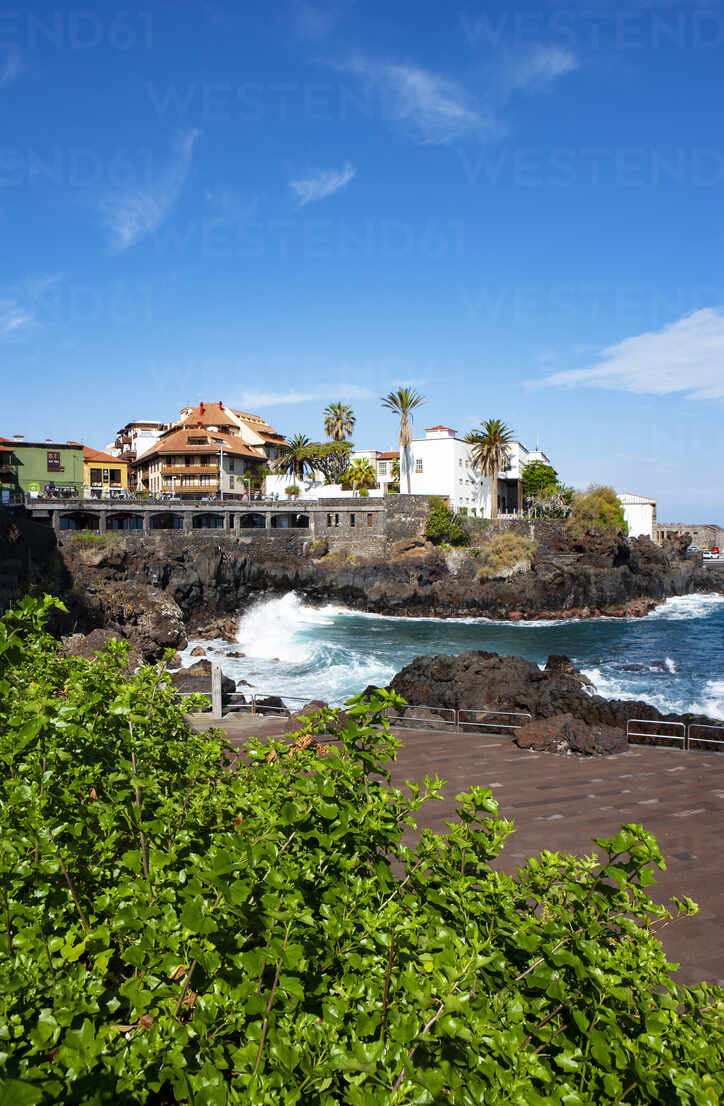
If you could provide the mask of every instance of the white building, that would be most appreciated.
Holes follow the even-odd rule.
[[[656,500],[631,493],[617,493],[622,506],[625,520],[628,526],[629,537],[636,537],[645,536],[653,539],[656,523]]]
[[[136,460],[146,452],[156,443],[163,433],[169,429],[169,423],[150,420],[133,420],[119,430],[113,443],[109,443],[106,447],[106,452],[116,457],[122,457],[130,462]]]
[[[322,473],[315,473],[314,477],[300,481],[283,474],[275,474],[267,477],[265,481],[265,491],[267,495],[285,498],[285,488],[295,485],[300,488],[298,499],[309,500],[331,498],[355,498],[359,493],[349,489],[343,490],[340,484],[325,484]],[[399,459],[399,451],[355,450],[349,454],[350,464],[357,460],[369,460],[375,469],[377,477],[377,486],[368,490],[369,497],[379,497],[388,493],[389,484],[397,485],[397,481],[393,475],[393,463]]]
[[[457,437],[454,429],[439,425],[425,429],[425,437],[413,439],[408,452],[411,464],[410,489],[412,494],[435,495],[447,498],[452,509],[487,518],[491,517],[493,481],[491,477],[483,477],[472,465],[472,446]],[[509,444],[510,461],[507,468],[501,471],[498,478],[497,513],[501,515],[519,512],[523,507],[521,478],[525,466],[535,459],[550,465],[548,457],[538,450],[528,451],[522,443],[516,441]],[[407,493],[406,457],[401,459],[400,492]]]

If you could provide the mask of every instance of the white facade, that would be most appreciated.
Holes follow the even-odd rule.
[[[636,537],[645,536],[653,539],[656,522],[656,500],[630,493],[617,493],[623,509],[624,517],[628,527],[629,537]]]
[[[300,490],[297,498],[301,500],[311,500],[335,498],[357,498],[360,494],[350,489],[343,490],[339,484],[327,485],[320,479],[306,479],[302,481],[297,480],[287,475],[276,474],[265,477],[265,495],[282,500],[288,499],[285,491],[287,487],[296,485]],[[374,498],[381,497],[384,493],[382,487],[368,490],[368,496]]]
[[[114,456],[119,457],[126,453],[132,453],[136,460],[152,447],[169,427],[169,423],[157,422],[150,420],[137,420],[129,423],[119,431],[115,441],[106,446],[106,452]]]
[[[424,438],[415,438],[408,449],[411,467],[410,488],[412,494],[435,495],[448,498],[451,508],[456,511],[464,510],[478,517],[491,518],[493,486],[492,478],[483,476],[473,467],[471,446],[457,437],[454,429],[442,425],[426,429]],[[498,515],[516,513],[521,505],[519,485],[525,465],[536,459],[549,465],[549,458],[539,450],[529,451],[517,440],[509,445],[510,462],[507,468],[501,471],[498,478]],[[406,457],[401,460],[400,492],[407,493]]]

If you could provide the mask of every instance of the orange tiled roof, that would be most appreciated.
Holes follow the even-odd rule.
[[[84,461],[90,462],[95,461],[111,464],[128,463],[121,458],[96,450],[84,445],[83,448],[83,455]]]
[[[264,453],[259,449],[245,444],[238,436],[216,431],[210,431],[190,425],[183,424],[169,431],[138,459],[136,466],[143,465],[151,458],[158,455],[181,454],[219,454],[218,440],[223,442],[224,452],[235,456],[246,457],[256,460],[266,460]],[[203,442],[195,442],[196,438],[204,438]]]
[[[378,453],[378,460],[392,460],[399,459],[399,451],[386,451]]]

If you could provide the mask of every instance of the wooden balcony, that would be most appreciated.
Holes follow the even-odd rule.
[[[185,465],[174,465],[162,464],[161,469],[162,476],[167,477],[173,476],[177,478],[184,475],[195,475],[218,474],[218,465],[205,464]]]

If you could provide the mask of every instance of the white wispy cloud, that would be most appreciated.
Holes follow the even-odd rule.
[[[20,51],[15,47],[11,47],[4,49],[0,49],[0,88],[4,88],[14,82],[21,72],[22,67],[22,63]]]
[[[200,132],[193,130],[182,135],[175,153],[169,164],[156,181],[141,189],[113,193],[101,201],[100,208],[103,220],[110,237],[112,247],[117,251],[124,251],[156,230],[168,217],[180,195],[191,168],[194,144]]]
[[[294,406],[312,402],[317,403],[323,402],[328,404],[330,395],[340,399],[353,400],[364,400],[374,398],[375,393],[368,389],[361,386],[341,384],[314,390],[292,389],[285,391],[252,390],[243,392],[239,401],[241,407],[251,410],[258,408],[274,406]]]
[[[692,399],[724,399],[724,309],[711,307],[693,312],[659,330],[635,335],[604,349],[596,363],[584,369],[558,372],[544,379],[543,383],[563,387],[595,387],[626,391],[640,394],[663,395],[680,393]]]
[[[484,133],[495,129],[495,122],[489,113],[476,104],[458,83],[420,66],[374,61],[360,56],[345,61],[339,68],[354,75],[370,90],[378,96],[383,113],[391,120],[408,128],[416,139],[429,144],[444,144],[467,135]]]
[[[542,91],[548,89],[561,77],[579,68],[580,62],[577,56],[568,48],[557,46],[535,45],[509,58],[504,67],[503,83],[508,91]]]
[[[320,170],[307,177],[291,180],[288,186],[296,193],[301,206],[321,200],[332,195],[348,185],[356,175],[356,170],[349,162],[345,162],[341,169]]]
[[[22,305],[16,299],[0,299],[0,335],[12,334],[24,329],[33,323],[34,319],[32,312]]]

